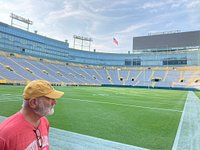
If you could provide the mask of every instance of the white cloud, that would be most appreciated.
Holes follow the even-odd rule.
[[[160,7],[165,5],[167,3],[163,1],[164,2],[154,1],[153,2],[149,2],[145,3],[142,7],[144,9],[152,9]]]
[[[195,30],[200,28],[200,15],[199,11],[200,5],[200,0],[170,0],[166,1],[160,0],[117,0],[113,1],[103,0],[56,0],[58,1],[50,0],[8,0],[0,0],[0,21],[10,24],[10,13],[12,12],[23,17],[28,18],[34,22],[33,26],[30,27],[31,30],[38,30],[38,33],[49,37],[64,41],[66,38],[70,42],[70,46],[73,47],[73,35],[78,34],[82,36],[90,37],[94,39],[92,43],[92,49],[97,49],[97,51],[116,52],[126,52],[132,48],[132,37],[136,35],[143,35],[153,31],[157,32],[168,31],[178,29],[185,31]],[[119,41],[119,45],[117,46],[113,44],[112,39],[114,35]]]
[[[148,25],[148,23],[145,23],[141,24],[131,25],[126,28],[123,30],[119,31],[119,33],[127,33],[134,32],[134,31],[144,27]]]
[[[195,8],[199,10],[200,6],[200,1],[198,0],[192,0],[188,1],[188,2],[186,6],[187,8],[191,8],[191,9]]]

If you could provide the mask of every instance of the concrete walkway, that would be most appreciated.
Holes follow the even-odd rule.
[[[179,125],[177,133],[172,150],[200,150],[200,101],[198,97],[192,92],[190,92],[192,91],[188,92],[187,98],[183,112]]]
[[[129,145],[119,143],[106,140],[89,136],[79,134],[71,132],[61,130],[53,128],[51,128],[50,133],[50,138],[51,148],[54,150],[95,150],[143,150],[145,149]]]

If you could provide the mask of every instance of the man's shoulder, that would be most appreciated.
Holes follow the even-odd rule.
[[[42,121],[48,123],[48,118],[47,120],[46,116],[44,116],[39,119]]]
[[[21,121],[22,118],[19,112],[16,113],[9,117],[4,120],[0,125],[0,127],[5,126],[6,124],[6,126],[12,123],[18,122]]]
[[[3,121],[0,125],[0,135],[3,133],[11,133],[15,131],[21,127],[21,123],[19,123],[23,120],[22,119],[19,113],[15,113],[15,114],[9,117]]]
[[[48,119],[44,116],[45,117],[41,117],[40,120],[42,125],[50,126],[49,125]]]

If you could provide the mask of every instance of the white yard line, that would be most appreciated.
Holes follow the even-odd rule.
[[[129,107],[133,107],[145,109],[157,110],[162,111],[177,112],[181,113],[182,111],[174,109],[169,109],[161,108],[153,107],[149,107],[137,105],[125,104],[121,104],[108,102],[94,101],[80,99],[68,98],[67,99],[67,100],[78,101],[86,102],[91,103],[97,103],[106,104],[120,106]]]
[[[0,104],[2,102],[6,102],[19,101],[23,101],[23,96],[22,95],[10,94],[0,94]]]
[[[200,101],[198,97],[192,92],[190,91],[188,94],[184,109],[181,118],[177,132],[174,142],[172,150],[199,150],[200,148]]]
[[[0,94],[0,96],[11,96],[22,97],[22,95],[10,94]]]
[[[146,109],[154,110],[163,111],[175,112],[182,113],[182,111],[181,110],[171,109],[162,108],[154,107],[150,107],[137,105],[125,104],[114,103],[108,102],[95,101],[87,100],[79,99],[69,98],[65,98],[68,100],[72,100],[85,102],[92,103],[97,103],[106,104],[119,106],[128,107],[132,107]],[[4,94],[0,94],[1,100],[0,98],[0,103],[3,102],[19,101],[22,101],[23,98],[22,97],[22,95],[5,94]],[[13,100],[7,96],[12,96],[12,97],[14,96],[18,98],[14,100]],[[21,97],[21,99],[18,100],[19,97]],[[2,97],[3,95],[3,99]]]
[[[172,150],[177,150],[178,144],[179,139],[180,135],[183,122],[184,115],[186,107],[186,106],[188,102],[189,97],[190,97],[188,93],[187,97],[184,108],[182,115],[180,120],[178,129],[176,135],[173,146]]]
[[[18,101],[22,101],[22,99],[17,100],[7,99],[2,99],[4,100],[0,100],[0,104],[2,102],[7,102]]]
[[[119,106],[128,107],[135,107],[137,108],[148,109],[162,111],[177,112],[181,113],[182,111],[174,109],[159,108],[157,107],[150,107],[137,105],[125,104],[113,103],[109,102],[95,101],[87,100],[79,99],[69,98],[65,98],[68,100],[80,101],[82,102],[95,103],[106,104]],[[15,99],[15,100],[7,97],[3,97],[3,100],[1,97],[0,102],[0,103],[3,102],[7,102],[18,101],[22,101],[22,99]]]

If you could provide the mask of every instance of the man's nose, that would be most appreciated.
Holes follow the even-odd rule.
[[[52,105],[55,105],[57,102],[55,99],[52,99]]]

